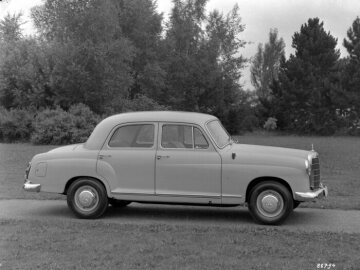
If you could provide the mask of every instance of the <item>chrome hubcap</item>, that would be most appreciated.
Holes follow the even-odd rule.
[[[80,204],[84,207],[89,207],[94,203],[95,199],[95,194],[88,190],[84,190],[86,191],[82,191],[79,195],[79,200]]]
[[[97,206],[99,202],[99,197],[97,191],[93,187],[89,186],[83,186],[78,189],[75,194],[75,203],[78,208],[82,211],[87,212],[94,210]]]
[[[268,212],[273,212],[277,209],[279,202],[279,201],[277,197],[271,194],[270,194],[263,197],[261,202],[262,204],[263,209]]]
[[[282,197],[277,191],[271,190],[267,190],[260,193],[257,199],[257,208],[261,214],[265,216],[270,218],[275,217],[281,213],[284,207],[284,202]]]

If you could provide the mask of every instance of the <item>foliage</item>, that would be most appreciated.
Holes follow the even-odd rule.
[[[336,47],[337,41],[330,33],[324,30],[323,23],[317,18],[307,20],[309,21],[301,26],[300,32],[296,32],[293,37],[293,47],[295,51],[286,62],[282,61],[278,82],[274,81],[272,87],[273,97],[274,101],[272,105],[273,110],[271,113],[279,120],[278,125],[283,129],[291,130],[300,133],[315,133],[325,135],[334,133],[337,127],[337,97],[342,90],[339,75],[336,69],[338,60],[340,55],[339,51]]]
[[[254,106],[255,93],[252,91],[241,91],[239,95],[237,103],[230,108],[228,113],[227,118],[222,121],[225,127],[230,134],[235,135],[240,134],[246,132],[251,132],[259,127],[259,120],[255,113]]]
[[[275,130],[277,127],[277,119],[272,117],[269,117],[265,123],[263,127],[264,127],[265,130],[270,131]]]
[[[167,54],[166,69],[167,73],[165,90],[158,99],[164,104],[169,104],[172,108],[180,110],[199,111],[214,114],[226,123],[230,111],[236,104],[242,91],[239,81],[245,60],[238,52],[246,44],[238,37],[244,29],[241,20],[238,7],[234,7],[230,13],[224,15],[215,10],[208,15],[205,14],[206,1],[202,0],[186,1],[175,1],[164,40]]]
[[[360,19],[358,16],[354,21],[351,27],[347,32],[347,38],[349,39],[344,38],[343,44],[349,54],[349,58],[348,58],[342,73],[342,84],[344,88],[344,93],[342,93],[342,103],[340,108],[343,115],[346,113],[353,120],[349,122],[352,125],[360,120],[360,87],[359,89],[360,82]]]
[[[43,5],[33,10],[32,16],[39,32],[48,45],[47,58],[51,60],[51,70],[49,86],[53,93],[53,104],[58,105],[67,110],[73,104],[82,102],[90,107],[94,112],[103,113],[110,107],[119,102],[128,95],[128,89],[132,82],[129,64],[132,58],[133,48],[129,40],[122,35],[118,20],[118,13],[117,6],[110,0],[103,1],[97,0],[90,1],[84,0],[75,2],[71,1],[49,0]]]
[[[126,111],[124,112],[131,111],[162,111],[167,110],[170,108],[163,105],[158,104],[157,102],[147,96],[138,94],[139,95],[136,95],[134,99],[126,101],[122,109],[122,111]]]
[[[70,107],[69,112],[65,111],[59,107],[55,109],[46,109],[38,113],[33,123],[34,131],[31,137],[31,141],[36,144],[66,144],[84,142],[90,134],[100,119],[97,115],[90,111],[88,107],[82,104],[78,104]]]
[[[15,14],[13,15],[7,14],[0,23],[0,40],[7,42],[12,42],[20,40],[22,37],[21,29],[22,21],[22,15],[20,12],[19,14]]]
[[[278,31],[275,27],[275,29],[270,29],[269,36],[269,40],[264,46],[260,43],[258,46],[258,50],[252,62],[251,67],[251,81],[256,91],[260,101],[264,100],[264,102],[269,100],[271,96],[270,90],[271,92],[270,86],[273,80],[278,80],[278,76],[280,65],[281,58],[285,57],[285,44],[283,39],[278,37]]]
[[[32,122],[34,113],[23,109],[12,109],[9,111],[2,107],[0,107],[0,140],[7,142],[25,141],[29,139],[31,134],[33,130]]]

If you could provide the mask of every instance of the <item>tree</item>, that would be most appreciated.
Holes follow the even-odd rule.
[[[305,133],[331,134],[335,131],[337,116],[336,111],[337,107],[336,100],[337,93],[341,91],[340,80],[336,69],[340,53],[336,48],[337,40],[328,32],[324,30],[323,24],[317,17],[302,25],[300,31],[294,34],[292,46],[295,50],[295,55],[291,55],[288,61],[282,62],[280,70],[278,82],[274,83],[272,90],[274,98],[273,108],[275,116],[279,121],[279,126],[283,128]]]
[[[129,91],[131,99],[138,95],[156,96],[164,88],[166,71],[163,66],[163,60],[160,56],[162,32],[162,14],[159,14],[156,9],[156,2],[153,0],[122,0],[114,2],[117,7],[119,24],[123,36],[129,40],[134,48],[134,54],[131,63],[131,74],[133,82]]]
[[[360,19],[358,16],[354,21],[352,25],[347,32],[347,39],[345,38],[343,42],[344,47],[348,50],[349,56],[343,70],[342,79],[342,84],[344,88],[344,94],[345,98],[342,99],[341,114],[350,122],[348,126],[353,129],[357,129],[355,128],[354,123],[359,120],[360,116],[360,73]]]
[[[278,75],[280,67],[280,62],[281,58],[285,56],[285,44],[282,38],[278,39],[278,33],[277,29],[270,29],[269,36],[269,40],[264,46],[260,43],[258,46],[258,50],[252,62],[251,69],[251,81],[255,89],[260,101],[268,101],[271,96],[271,92],[270,85],[274,80],[278,80]]]
[[[67,110],[72,104],[83,103],[89,106],[94,112],[101,113],[114,110],[121,110],[121,105],[128,95],[129,88],[132,83],[130,64],[132,60],[134,48],[129,40],[123,36],[118,20],[119,7],[110,0],[83,0],[75,1],[47,0],[44,5],[33,10],[32,16],[42,39],[48,43],[48,57],[51,61],[50,87],[53,93],[54,104],[58,105]]]
[[[184,1],[176,0],[168,24],[165,38],[167,62],[166,90],[164,91],[163,100],[167,100],[172,107],[183,110],[200,111],[215,114],[227,123],[229,111],[238,105],[239,94],[242,90],[239,80],[241,76],[241,70],[245,62],[239,51],[246,43],[238,37],[244,29],[237,5],[229,14],[224,15],[215,10],[206,17],[205,10],[206,0],[194,0]]]
[[[13,90],[18,88],[16,79],[22,66],[26,63],[27,54],[22,45],[21,47],[20,41],[22,37],[21,28],[21,14],[13,15],[7,14],[4,19],[0,21],[0,103],[3,107],[10,108],[14,105],[15,95]]]
[[[20,13],[18,14],[12,14],[14,15],[7,14],[0,22],[0,40],[1,40],[8,43],[10,42],[14,42],[20,40],[22,36],[21,25],[23,24],[22,21],[22,14]]]

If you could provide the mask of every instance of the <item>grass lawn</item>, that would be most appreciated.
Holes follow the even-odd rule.
[[[0,143],[0,199],[58,199],[64,196],[54,194],[42,193],[32,193],[23,191],[22,187],[24,180],[25,170],[32,157],[36,154],[48,151],[56,147],[57,146],[36,146],[29,144],[4,144]]]
[[[280,228],[257,226],[237,226],[223,227],[203,225],[188,225],[184,226],[155,224],[115,224],[98,221],[68,220],[54,220],[50,221],[30,220],[5,220],[0,222],[0,269],[165,269],[297,269],[318,269],[318,263],[332,264],[330,269],[359,269],[360,259],[360,234],[287,231]]]
[[[240,143],[278,146],[302,149],[311,149],[311,144],[314,144],[315,150],[319,152],[320,156],[322,177],[329,189],[329,198],[325,200],[314,203],[308,203],[303,206],[307,207],[351,209],[360,209],[360,138],[352,137],[312,137],[290,136],[271,136],[251,134],[237,137]],[[0,144],[0,199],[18,198],[55,199],[63,198],[65,196],[41,193],[36,194],[24,192],[22,186],[24,179],[24,172],[27,164],[35,154],[47,151],[56,146],[35,146],[28,144]]]

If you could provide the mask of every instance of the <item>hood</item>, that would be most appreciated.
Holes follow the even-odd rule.
[[[264,155],[273,155],[288,156],[302,158],[307,158],[308,154],[312,152],[310,151],[303,150],[288,148],[280,147],[264,146],[258,145],[238,144],[234,144],[231,146],[231,150],[236,152],[241,151],[241,152],[254,153]]]
[[[273,166],[277,166],[304,167],[305,158],[306,160],[309,154],[316,154],[316,152],[309,151],[296,149],[277,147],[255,145],[239,144],[232,144],[226,152],[235,153],[236,155],[234,162],[244,164],[251,164]]]

